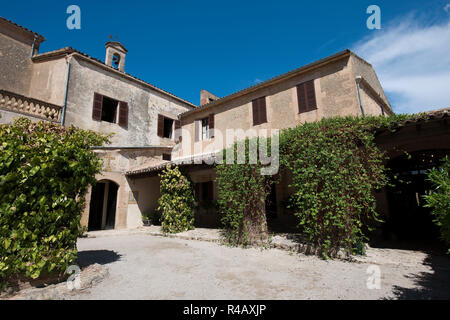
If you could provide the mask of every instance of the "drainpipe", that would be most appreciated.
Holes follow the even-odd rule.
[[[37,41],[37,36],[34,36],[34,38],[31,50],[30,57],[31,59],[34,55],[35,47],[36,39]]]
[[[66,83],[65,87],[64,100],[62,112],[61,121],[61,126],[64,126],[65,122],[65,118],[67,102],[68,89],[69,85],[69,80],[71,64],[70,62],[71,58],[69,55],[68,57],[66,57],[67,66],[66,77]]]
[[[362,114],[363,118],[365,115],[365,114],[362,102],[360,91],[360,83],[362,79],[362,77],[361,76],[357,76],[355,79],[355,80],[357,84],[358,95],[360,107]]]

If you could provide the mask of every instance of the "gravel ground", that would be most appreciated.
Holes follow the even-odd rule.
[[[429,256],[423,252],[381,249],[369,249],[368,256],[356,262],[334,261],[325,261],[313,256],[308,256],[276,249],[251,249],[231,248],[216,243],[157,237],[145,235],[122,235],[114,237],[82,238],[78,243],[80,266],[86,266],[97,262],[107,267],[111,275],[93,288],[65,297],[71,299],[205,299],[209,300],[222,299],[408,299],[450,299],[450,261],[449,257]],[[368,267],[375,264],[380,267],[381,275],[381,289],[367,289]]]

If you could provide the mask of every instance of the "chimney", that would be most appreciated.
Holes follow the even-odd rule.
[[[205,90],[201,90],[200,95],[200,106],[207,104],[211,102],[220,99],[217,96]]]
[[[119,70],[124,72],[125,68],[125,61],[126,55],[128,51],[120,42],[116,41],[110,41],[105,44],[106,49],[106,53],[105,64],[109,66],[111,66]]]

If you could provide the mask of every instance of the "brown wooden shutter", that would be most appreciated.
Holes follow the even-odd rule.
[[[214,138],[214,134],[215,118],[214,114],[210,114],[209,117],[209,126],[210,134],[210,138]]]
[[[93,107],[92,118],[93,120],[97,121],[101,121],[102,115],[102,110],[103,96],[97,93],[94,93]]]
[[[304,83],[301,84],[297,86],[298,105],[299,113],[302,113],[307,111],[307,107],[306,96],[305,87]]]
[[[309,111],[314,110],[317,108],[316,103],[315,93],[314,80],[311,80],[305,83],[306,88],[307,100],[307,110]]]
[[[122,127],[124,128],[128,128],[128,103],[126,102],[121,102],[123,101],[119,102],[119,120],[118,124]]]
[[[310,81],[305,82],[297,86],[298,104],[299,109],[299,113],[301,113],[317,109],[316,99],[315,94],[314,80],[310,80]]]
[[[267,122],[266,105],[266,97],[263,97],[259,99],[259,118],[260,116],[259,122],[260,124],[265,123]]]
[[[157,135],[160,137],[163,137],[164,135],[164,117],[162,115],[158,115],[157,131]]]
[[[194,136],[195,142],[198,142],[200,138],[199,136],[200,134],[201,120],[194,120],[194,131],[195,129]]]
[[[252,106],[253,120],[253,124],[254,126],[259,124],[259,106],[258,99],[252,101]]]

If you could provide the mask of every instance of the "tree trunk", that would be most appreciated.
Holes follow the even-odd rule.
[[[257,245],[267,241],[268,239],[268,230],[266,216],[265,205],[265,201],[260,201],[256,208],[249,208],[248,212],[245,212],[243,219],[243,225],[240,231],[240,237],[239,242],[242,244]]]

